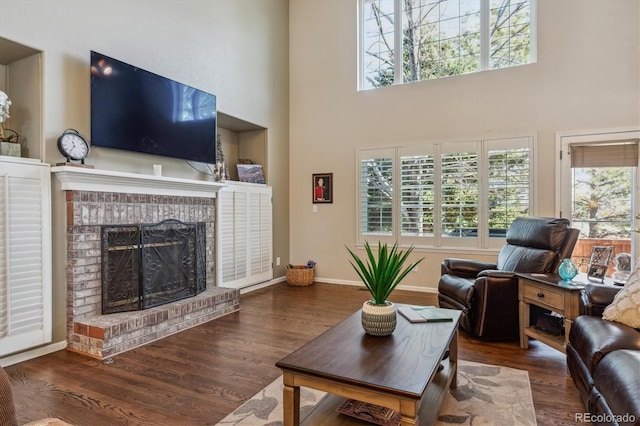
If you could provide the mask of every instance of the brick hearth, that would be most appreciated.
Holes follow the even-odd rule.
[[[215,287],[191,298],[141,311],[92,316],[83,320],[77,320],[73,322],[73,329],[69,341],[68,349],[102,359],[106,358],[203,323],[235,311],[239,310],[239,296],[238,291]]]
[[[130,192],[108,192],[101,188],[97,190],[70,190],[70,185],[65,183],[67,167],[62,167],[59,178],[63,183],[62,189],[66,191],[67,217],[67,321],[68,349],[101,359],[106,358],[213,319],[239,310],[239,290],[215,287],[214,251],[215,243],[215,191],[209,186],[192,191],[197,196],[188,196],[189,191],[174,191],[188,194],[184,196],[163,195],[157,191],[165,191],[165,186],[185,184],[179,179],[161,178],[157,184],[160,189],[153,188],[152,178],[133,176],[133,184],[142,181],[142,188],[122,187]],[[141,311],[101,315],[101,225],[114,225],[156,223],[166,219],[175,219],[185,222],[206,222],[206,290],[195,297]],[[98,171],[89,171],[85,180],[93,179],[103,184],[105,176],[97,176]],[[76,170],[72,170],[68,173],[73,178]],[[148,190],[150,194],[140,193]]]

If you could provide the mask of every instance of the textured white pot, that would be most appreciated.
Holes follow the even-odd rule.
[[[17,143],[7,142],[0,142],[0,155],[9,156],[20,157],[21,155],[21,145]]]
[[[392,334],[396,327],[397,319],[396,306],[391,302],[387,302],[383,305],[377,305],[371,300],[365,301],[362,307],[362,325],[365,332],[367,334],[375,336],[387,336]]]

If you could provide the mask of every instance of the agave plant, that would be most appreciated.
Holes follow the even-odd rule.
[[[368,257],[363,261],[347,247],[347,249],[355,262],[350,263],[361,279],[372,296],[373,300],[376,305],[384,305],[389,296],[406,275],[418,265],[424,259],[421,259],[407,266],[404,270],[402,269],[404,264],[413,250],[413,245],[404,252],[398,250],[397,241],[389,251],[387,244],[378,243],[378,254],[376,259],[368,242],[365,242],[364,248]]]

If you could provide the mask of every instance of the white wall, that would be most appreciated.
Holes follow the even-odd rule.
[[[90,106],[89,61],[90,50],[94,50],[217,95],[218,110],[269,129],[269,184],[274,187],[274,229],[275,239],[274,256],[288,257],[288,0],[224,0],[206,1],[184,0],[65,0],[1,0],[0,5],[0,37],[44,51],[44,81],[45,139],[42,143],[43,159],[53,164],[64,160],[56,148],[57,137],[67,128],[77,129],[83,135],[90,137]],[[153,164],[163,164],[163,175],[204,180],[208,177],[194,172],[182,161],[147,155],[95,148],[86,162],[98,168],[151,174]],[[63,195],[54,179],[53,192],[54,259],[54,342],[65,340],[65,220]]]
[[[429,141],[481,138],[518,134],[537,135],[537,175],[538,215],[553,216],[555,209],[555,132],[640,125],[639,31],[640,2],[631,0],[538,0],[538,62],[530,65],[360,92],[356,91],[357,73],[357,0],[326,0],[322,1],[290,0],[290,123],[290,210],[291,260],[295,263],[317,260],[317,276],[330,280],[358,280],[347,260],[346,245],[352,248],[356,240],[356,149],[360,147],[405,144]],[[418,253],[413,257],[426,257],[418,272],[410,274],[405,284],[433,291],[437,286],[441,260],[446,257],[470,257],[459,253],[431,251]],[[334,204],[319,205],[317,214],[312,213],[311,173],[334,173]],[[492,260],[495,255],[484,253],[473,257]]]

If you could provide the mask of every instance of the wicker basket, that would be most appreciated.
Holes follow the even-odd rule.
[[[287,283],[291,286],[309,286],[313,284],[315,268],[308,268],[303,265],[289,265],[286,270],[286,275]]]

